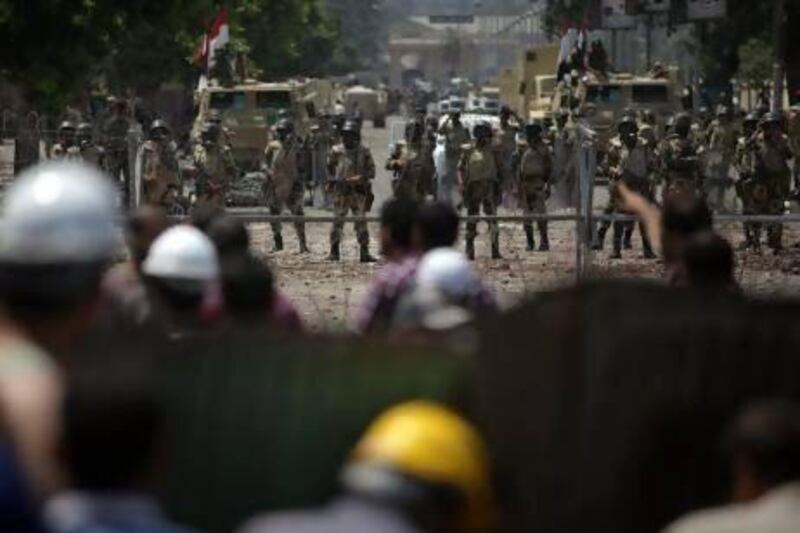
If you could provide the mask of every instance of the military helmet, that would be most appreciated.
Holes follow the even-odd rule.
[[[276,132],[280,132],[290,134],[294,133],[294,126],[293,122],[287,119],[282,119],[277,122],[275,128]]]
[[[769,112],[762,117],[761,122],[762,125],[768,125],[781,124],[781,118],[777,113]]]
[[[77,127],[77,132],[80,134],[84,135],[88,134],[91,135],[93,131],[93,128],[91,124],[86,122],[81,122]]]
[[[642,117],[643,121],[648,122],[646,123],[652,124],[656,122],[656,117],[654,112],[650,109],[645,109],[642,113]]]
[[[167,122],[161,119],[156,119],[158,120],[153,121],[150,127],[150,131],[153,132],[160,130],[166,133],[170,132],[169,126]]]
[[[341,128],[341,133],[351,133],[360,135],[361,131],[361,125],[359,121],[351,119],[347,119],[344,123]]]
[[[59,131],[76,131],[76,127],[74,123],[70,121],[66,120],[61,123],[59,127]]]
[[[624,131],[633,131],[634,133],[638,132],[639,128],[635,118],[629,115],[625,115],[618,124],[618,130],[621,134]]]
[[[690,114],[683,112],[677,114],[674,118],[673,126],[675,129],[679,129],[682,127],[687,129],[691,128],[691,123],[692,123],[691,119]]]
[[[758,116],[754,113],[751,112],[746,115],[743,120],[743,124],[749,124],[754,125],[758,124],[759,120]]]
[[[726,117],[730,115],[730,109],[728,106],[724,105],[720,105],[717,109],[716,116],[719,117]]]
[[[524,130],[526,138],[536,137],[540,136],[543,132],[543,128],[541,124],[537,122],[531,122],[533,123],[526,124]]]
[[[505,104],[501,106],[499,115],[503,116],[509,116],[513,114],[511,109],[507,104],[506,106]]]
[[[488,122],[482,121],[476,124],[473,129],[473,136],[477,139],[482,139],[491,138],[492,134],[492,130],[491,126]]]

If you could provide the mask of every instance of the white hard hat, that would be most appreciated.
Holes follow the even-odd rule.
[[[0,261],[27,264],[77,263],[110,259],[118,248],[120,232],[117,226],[117,210],[115,204],[115,193],[108,178],[92,167],[80,162],[61,160],[37,165],[25,171],[10,188],[3,202],[3,217],[0,226]]]
[[[451,248],[439,248],[428,252],[422,259],[418,268],[416,280],[419,287],[427,289],[434,289],[440,291],[444,296],[453,301],[459,301],[465,298],[476,296],[481,290],[480,278],[466,257],[461,253]]]
[[[146,275],[161,278],[201,281],[213,281],[219,278],[219,265],[216,250],[211,240],[202,232],[193,226],[185,225],[178,225],[167,230],[156,239],[151,246],[147,257],[143,265],[143,271]]]

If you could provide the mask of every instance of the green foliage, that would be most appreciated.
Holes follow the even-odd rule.
[[[758,85],[771,78],[773,73],[774,55],[774,49],[770,43],[758,38],[752,38],[747,41],[738,47],[739,68],[738,75],[740,79],[754,85]]]

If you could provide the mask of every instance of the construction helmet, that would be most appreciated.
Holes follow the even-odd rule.
[[[354,450],[348,468],[386,470],[397,472],[421,483],[454,489],[463,504],[457,518],[465,530],[479,530],[488,528],[493,518],[488,455],[481,437],[473,426],[451,410],[435,403],[424,401],[415,401],[393,407],[378,417],[371,425]],[[345,470],[345,483],[349,479]]]
[[[115,193],[107,178],[96,169],[82,162],[58,160],[39,164],[23,172],[10,188],[4,199],[2,224],[0,224],[0,261],[5,263],[40,264],[82,263],[108,260],[117,252],[119,231],[116,225],[117,214]]]
[[[143,264],[143,274],[157,278],[203,282],[211,282],[217,280],[219,276],[219,263],[215,248],[211,240],[202,232],[193,226],[185,225],[179,225],[171,228],[160,235],[153,243]]]

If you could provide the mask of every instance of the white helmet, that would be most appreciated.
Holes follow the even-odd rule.
[[[451,301],[461,301],[478,295],[481,290],[481,283],[479,277],[466,257],[461,253],[451,248],[439,248],[426,253],[419,265],[416,277],[416,281],[419,287],[426,289],[435,289]]]
[[[61,160],[37,165],[25,171],[10,188],[3,203],[3,217],[0,226],[0,261],[23,264],[51,264],[99,261],[110,259],[116,251],[119,244],[120,231],[117,227],[117,210],[115,206],[115,193],[107,177],[94,168],[81,162]]]
[[[202,232],[193,226],[185,225],[178,225],[167,230],[163,233],[153,242],[143,266],[143,271],[146,275],[161,278],[209,282],[217,280],[219,276],[219,264],[216,250],[210,239]]]

